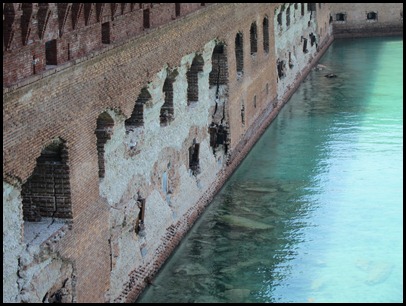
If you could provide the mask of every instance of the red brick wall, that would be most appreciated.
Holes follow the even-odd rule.
[[[32,75],[41,73],[46,69],[45,62],[45,43],[53,39],[57,39],[57,52],[56,57],[58,65],[70,60],[78,59],[106,46],[101,43],[101,23],[110,22],[110,43],[120,42],[137,36],[144,32],[143,21],[143,9],[150,8],[150,28],[157,27],[204,7],[199,4],[180,4],[180,16],[175,15],[175,3],[150,4],[146,3],[133,4],[127,3],[99,3],[95,4],[83,3],[51,3],[47,4],[29,3],[8,3],[4,5],[3,16],[4,23],[3,36],[3,85],[9,86]],[[39,61],[35,63],[35,74],[32,61],[35,57]]]

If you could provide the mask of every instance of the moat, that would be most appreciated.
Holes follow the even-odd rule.
[[[403,39],[398,37],[335,40],[319,63],[325,66],[322,70],[313,70],[305,80],[179,246],[137,302],[403,302],[403,84]],[[328,73],[335,73],[337,78],[325,78]]]

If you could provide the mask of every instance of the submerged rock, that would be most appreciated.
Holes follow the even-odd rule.
[[[267,224],[253,220],[246,218],[233,215],[224,215],[226,216],[222,216],[222,220],[227,223],[231,225],[240,227],[248,229],[270,229],[275,228],[271,225]]]
[[[360,259],[356,261],[356,266],[361,270],[367,273],[367,277],[366,278],[365,283],[369,285],[375,285],[384,281],[389,277],[393,269],[393,264],[385,262],[376,261],[364,259]]]
[[[209,274],[209,271],[204,267],[200,264],[196,263],[191,263],[193,264],[186,264],[181,266],[175,270],[176,273],[185,274],[189,276],[200,275],[205,275]]]
[[[388,263],[379,263],[381,264],[374,265],[372,269],[369,271],[368,276],[366,282],[369,285],[375,285],[384,281],[389,277],[393,269],[393,265],[392,265]]]
[[[225,297],[227,298],[228,302],[241,302],[245,300],[250,294],[251,291],[248,289],[240,289],[236,288],[238,289],[233,289],[225,291]]]

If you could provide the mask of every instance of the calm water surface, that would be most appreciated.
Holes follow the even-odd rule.
[[[322,71],[312,71],[199,220],[144,293],[136,302],[403,302],[403,38],[367,38],[352,40],[336,40],[319,62],[328,67]],[[337,74],[338,78],[328,79],[323,76],[331,72]]]

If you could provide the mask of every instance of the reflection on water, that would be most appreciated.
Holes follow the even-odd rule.
[[[403,302],[403,153],[403,38],[367,38],[362,39],[335,41],[319,63],[328,67],[323,71],[312,71],[206,211],[137,302]],[[323,76],[329,72],[337,74],[338,78],[328,79]]]

